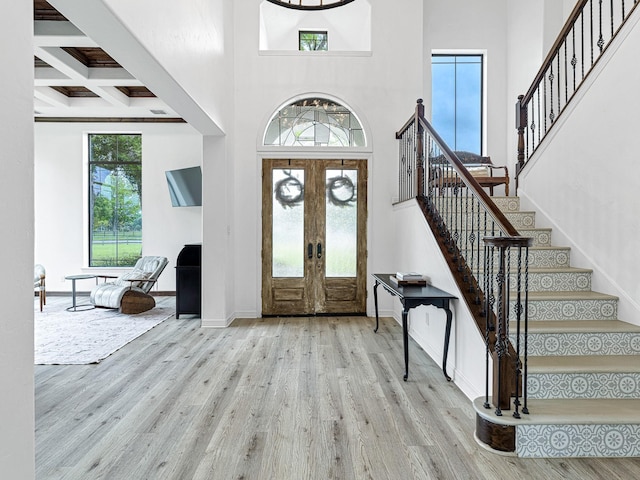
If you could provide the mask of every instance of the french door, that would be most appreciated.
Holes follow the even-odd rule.
[[[367,167],[366,160],[302,160],[264,159],[263,163],[262,288],[262,314],[267,315],[359,314],[366,312],[366,267]]]

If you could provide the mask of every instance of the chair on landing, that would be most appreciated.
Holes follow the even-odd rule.
[[[490,157],[485,157],[472,153],[464,151],[456,151],[455,153],[465,166],[468,171],[481,186],[488,188],[491,196],[494,194],[494,187],[504,185],[505,196],[509,196],[509,176],[507,166],[499,166],[493,165]],[[445,160],[444,156],[441,155],[430,159],[432,170],[430,176],[430,184],[434,187],[439,189],[441,196],[446,188],[452,188],[462,186],[462,180],[452,166]]]
[[[46,275],[46,271],[44,267],[38,263],[34,267],[34,291],[38,291],[39,297],[40,307],[40,311],[44,310],[43,309],[43,305],[46,305],[46,287],[45,283]]]
[[[121,313],[130,314],[140,313],[155,308],[155,299],[148,293],[168,263],[167,257],[158,256],[146,256],[139,259],[132,270],[116,278],[111,282],[100,283],[93,288],[90,295],[90,302],[98,307],[119,308]],[[103,276],[108,279],[114,277]]]

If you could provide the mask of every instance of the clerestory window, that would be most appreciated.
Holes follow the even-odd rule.
[[[327,31],[299,31],[299,51],[328,51],[328,35]]]

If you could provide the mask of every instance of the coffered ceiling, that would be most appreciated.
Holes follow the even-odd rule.
[[[105,51],[45,0],[34,0],[34,114],[37,121],[89,121],[93,120],[110,121],[182,121],[179,115],[123,67]]]

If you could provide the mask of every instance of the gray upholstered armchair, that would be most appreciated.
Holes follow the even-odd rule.
[[[131,314],[143,312],[155,307],[155,299],[148,293],[168,263],[167,258],[158,256],[146,256],[139,259],[132,270],[116,278],[110,282],[99,283],[92,289],[90,296],[91,303],[97,306],[109,308],[119,308],[122,313]]]

